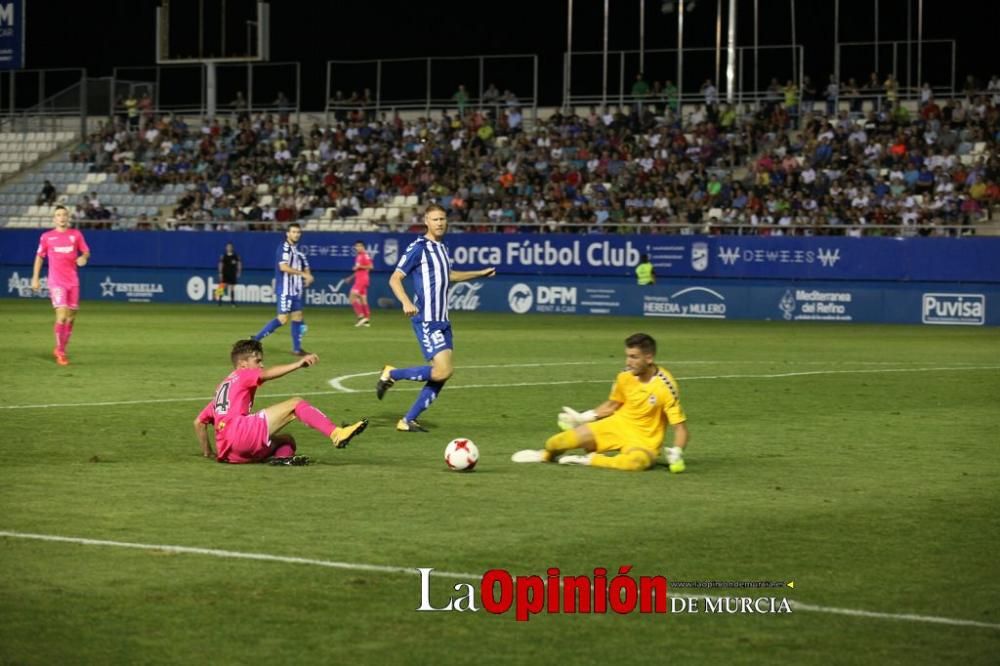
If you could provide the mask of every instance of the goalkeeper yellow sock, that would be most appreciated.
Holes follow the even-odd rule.
[[[554,435],[547,440],[545,444],[545,453],[547,461],[551,461],[554,456],[579,447],[579,437],[574,430],[570,429]]]
[[[597,454],[591,457],[591,466],[626,471],[642,471],[652,466],[655,461],[655,456],[650,452],[641,448],[632,448],[628,450],[621,452],[616,456],[611,457],[601,454]]]

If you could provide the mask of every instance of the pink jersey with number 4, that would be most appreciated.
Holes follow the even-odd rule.
[[[362,251],[356,257],[354,268],[355,281],[354,282],[354,289],[360,291],[368,288],[370,284],[370,271],[373,265],[371,258],[366,252]]]
[[[259,369],[244,368],[235,370],[220,383],[216,390],[215,396],[200,413],[198,419],[202,423],[214,423],[216,435],[217,459],[221,461],[229,461],[230,450],[234,448],[242,452],[246,447],[266,447],[268,436],[268,427],[266,419],[257,415],[250,415],[256,391],[261,384],[263,371]],[[243,462],[244,460],[235,459],[231,462]]]
[[[76,261],[77,257],[81,254],[89,254],[90,250],[81,232],[74,229],[68,229],[64,231],[53,229],[42,234],[36,254],[47,259],[48,265],[48,279],[47,284],[50,289],[54,286],[67,288],[79,286]]]

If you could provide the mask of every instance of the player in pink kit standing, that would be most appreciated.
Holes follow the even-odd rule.
[[[370,327],[370,309],[367,299],[367,293],[370,282],[370,273],[373,267],[373,262],[363,242],[359,240],[354,243],[356,257],[352,275],[345,280],[347,282],[354,281],[354,285],[350,291],[349,300],[357,316],[356,327]]]
[[[259,340],[247,339],[236,342],[230,352],[234,369],[218,386],[214,397],[197,416],[194,422],[195,433],[205,457],[212,457],[212,451],[208,435],[209,425],[214,424],[216,449],[215,456],[218,462],[247,463],[269,460],[276,464],[300,465],[309,463],[305,456],[296,456],[295,439],[290,435],[277,432],[296,419],[330,439],[337,448],[344,448],[351,439],[363,432],[369,423],[365,418],[349,426],[337,427],[322,412],[300,397],[294,397],[251,414],[256,390],[264,382],[282,377],[298,369],[311,366],[318,362],[318,355],[308,354],[296,362],[265,369],[263,365],[263,348]]]
[[[36,254],[31,283],[32,291],[40,290],[40,273],[44,261],[48,260],[48,275],[47,284],[55,314],[54,330],[56,343],[53,353],[58,364],[63,366],[70,365],[66,353],[80,299],[80,288],[77,268],[85,266],[90,256],[90,250],[81,231],[69,227],[69,211],[63,206],[56,206],[54,214],[54,229],[42,234]]]

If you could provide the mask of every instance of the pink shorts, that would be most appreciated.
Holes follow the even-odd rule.
[[[234,417],[226,421],[224,427],[216,433],[217,458],[218,462],[239,463],[247,463],[261,461],[271,456],[273,452],[268,430],[268,425],[265,412],[262,410],[251,415]]]
[[[369,284],[357,284],[352,287],[351,292],[357,294],[361,296],[366,296],[368,290]]]
[[[67,287],[49,285],[50,298],[53,308],[65,308],[77,310],[79,306],[79,296],[80,290],[79,286]]]

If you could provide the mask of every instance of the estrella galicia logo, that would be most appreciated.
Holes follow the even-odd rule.
[[[707,243],[701,242],[694,242],[691,247],[691,263],[694,270],[699,272],[703,271],[708,267],[709,257],[709,251]]]
[[[532,291],[530,287],[523,283],[517,283],[510,288],[508,295],[508,301],[510,309],[515,313],[520,314],[527,313],[531,309],[534,300]]]
[[[986,303],[984,294],[956,293],[924,293],[922,299],[922,324],[972,325],[984,326],[985,322]]]
[[[399,250],[398,241],[395,239],[386,239],[383,246],[383,255],[385,264],[390,265],[394,265],[398,262],[399,256]]]
[[[792,320],[797,306],[796,300],[791,290],[786,290],[779,302],[779,309],[782,311],[784,320]]]

